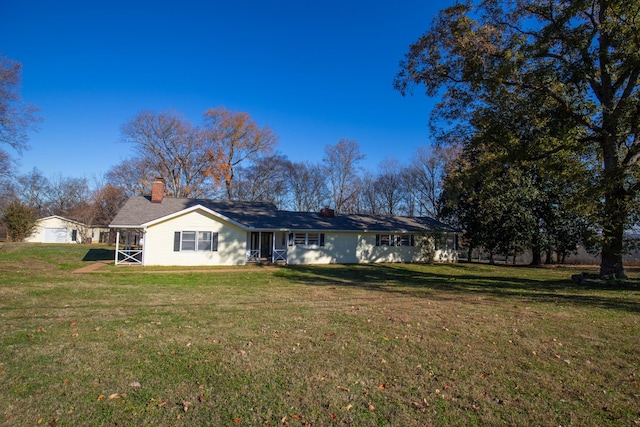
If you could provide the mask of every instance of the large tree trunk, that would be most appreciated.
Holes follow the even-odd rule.
[[[626,279],[623,264],[623,243],[624,231],[628,212],[627,193],[625,186],[625,176],[623,168],[619,164],[618,157],[615,143],[610,139],[606,139],[602,145],[604,156],[603,186],[604,204],[604,214],[602,220],[602,238],[603,236],[600,270],[600,277]]]
[[[603,224],[603,242],[600,267],[600,276],[610,278],[626,279],[627,277],[624,271],[623,260],[623,242],[627,211],[625,200],[626,195],[623,186],[619,184],[617,189],[608,191],[609,194],[605,194],[605,200]]]

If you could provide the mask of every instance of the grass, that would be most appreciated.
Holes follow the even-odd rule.
[[[256,267],[181,269],[104,266],[97,273],[78,274],[73,271],[102,258],[110,249],[91,246],[6,244],[0,248],[0,422],[9,426],[38,425],[239,425],[357,425],[472,425],[627,426],[640,425],[640,289],[632,282],[577,287],[568,278],[577,271],[565,268],[537,269],[467,264],[443,265],[303,266],[265,269]]]

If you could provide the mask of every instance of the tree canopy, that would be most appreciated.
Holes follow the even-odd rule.
[[[501,142],[511,150],[525,154],[532,160],[545,158],[565,149],[586,154],[596,180],[597,193],[592,196],[591,203],[599,213],[598,222],[602,237],[601,276],[625,277],[622,261],[624,232],[638,191],[637,171],[640,149],[638,138],[640,119],[639,77],[640,73],[640,2],[623,0],[486,0],[476,4],[471,2],[457,4],[442,11],[425,34],[410,47],[395,82],[396,88],[406,95],[415,84],[425,86],[427,96],[443,95],[431,119],[442,128],[447,127],[444,139],[483,132],[471,118],[486,114],[496,99],[530,98],[528,103],[518,102],[516,113],[510,116],[522,129],[530,128],[530,137],[522,138],[523,132],[503,136]],[[499,115],[507,112],[509,108],[499,108]],[[540,133],[546,138],[535,138]]]

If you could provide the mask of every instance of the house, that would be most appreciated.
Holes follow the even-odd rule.
[[[37,219],[35,229],[30,236],[24,242],[49,243],[89,243],[96,240],[102,235],[108,234],[110,230],[103,226],[88,226],[78,221],[56,215]]]
[[[269,262],[293,264],[366,263],[389,262],[416,262],[422,259],[419,241],[426,233],[441,233],[446,243],[436,251],[436,260],[456,261],[455,242],[456,230],[438,221],[424,217],[417,218],[364,215],[336,215],[329,208],[316,213],[280,211],[271,203],[227,201],[164,197],[164,186],[161,180],[153,184],[151,196],[130,197],[109,226],[117,231],[116,263],[135,263],[145,265],[240,265],[253,262]]]

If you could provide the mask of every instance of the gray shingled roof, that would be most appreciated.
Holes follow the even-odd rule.
[[[246,229],[259,230],[348,231],[395,232],[426,232],[430,231],[447,232],[452,232],[456,230],[436,220],[426,217],[412,217],[359,215],[346,215],[338,214],[334,217],[328,218],[322,216],[318,213],[302,212],[280,211],[272,203],[227,201],[200,199],[175,198],[165,197],[161,203],[152,203],[149,197],[136,196],[129,199],[109,226],[115,228],[138,227],[150,222],[198,205],[211,210],[241,225]]]

